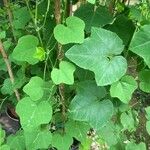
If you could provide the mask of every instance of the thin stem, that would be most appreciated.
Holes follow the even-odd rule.
[[[29,4],[28,0],[25,0],[26,5],[28,9],[33,22],[35,27],[35,30],[39,39],[41,45],[43,48],[43,42],[41,36],[39,29],[40,31],[40,29],[37,25],[37,15],[38,7],[38,3],[36,0],[36,7],[35,14],[35,18],[29,5]]]
[[[10,79],[11,83],[14,84],[14,77],[11,66],[9,62],[8,57],[5,51],[2,43],[0,39],[0,53],[1,53],[5,63],[7,67],[7,69]],[[16,89],[14,89],[14,92],[18,101],[20,100],[20,96],[18,90]]]
[[[16,42],[17,40],[14,33],[13,22],[13,16],[10,8],[10,4],[9,0],[3,0],[4,6],[6,7],[8,18],[10,25],[10,27],[12,31],[14,41]]]

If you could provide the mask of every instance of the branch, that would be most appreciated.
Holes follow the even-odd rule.
[[[4,6],[6,7],[8,18],[12,32],[14,41],[16,42],[17,41],[15,35],[14,34],[13,21],[13,17],[10,7],[9,3],[10,5],[9,0],[3,0]]]
[[[0,53],[1,53],[5,63],[7,67],[7,69],[10,79],[11,83],[14,84],[14,76],[12,71],[11,66],[9,62],[8,57],[5,51],[2,43],[0,39]],[[14,89],[14,92],[16,97],[18,101],[20,100],[20,96],[18,90],[16,89]]]

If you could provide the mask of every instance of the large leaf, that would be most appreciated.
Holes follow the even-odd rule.
[[[76,45],[70,48],[66,53],[66,57],[68,58],[77,65],[81,67],[81,68],[88,69],[94,72],[97,85],[102,86],[112,84],[112,83],[117,81],[126,73],[127,67],[127,63],[125,58],[121,56],[120,55],[124,48],[123,43],[122,45],[122,40],[114,33],[101,28],[92,28],[92,33],[90,38],[85,39],[84,43],[80,45]]]
[[[50,122],[52,115],[52,108],[48,101],[43,101],[37,104],[30,99],[29,97],[24,97],[26,98],[21,99],[21,101],[19,101],[16,107],[16,111],[20,118],[21,124],[23,129],[26,130],[32,130],[42,124],[46,124]]]
[[[150,93],[150,70],[144,70],[140,72],[138,76],[139,78],[140,83],[139,86],[141,90],[145,92]]]
[[[85,85],[80,88],[80,86],[79,84],[79,88],[77,90],[77,94],[72,101],[70,105],[70,117],[75,120],[81,121],[85,121],[89,123],[93,128],[98,129],[105,125],[112,116],[113,112],[113,105],[110,100],[106,100],[100,101],[100,99],[104,97],[105,94],[103,93],[104,91],[103,87],[98,87],[95,85],[97,84],[92,84],[88,85],[88,81],[87,84],[85,84],[81,83],[81,85]],[[90,85],[92,90],[90,90],[90,88],[86,88],[86,87],[90,87]],[[93,90],[94,88],[95,90],[94,92]],[[85,90],[84,92],[82,91]],[[96,90],[96,86],[97,88]],[[81,89],[81,93],[80,90]],[[99,94],[98,92],[99,90]]]
[[[30,96],[30,98],[34,101],[36,101],[42,98],[44,91],[43,87],[44,83],[44,82],[40,77],[36,76],[34,77],[32,77],[29,82],[29,83],[24,86],[23,90],[26,94]]]
[[[26,35],[22,37],[19,40],[17,45],[13,51],[12,56],[15,60],[19,61],[28,62],[30,64],[36,64],[39,60],[36,58],[34,56],[36,52],[36,48],[39,42],[38,41],[37,37],[36,37],[32,35]]]
[[[39,130],[35,130],[30,132],[26,131],[24,134],[25,138],[25,141],[27,149],[31,150],[44,149],[48,149],[49,145],[50,146],[52,139],[52,135],[50,131],[45,130],[41,131]]]
[[[73,16],[71,16],[66,19],[66,25],[68,26],[65,26],[61,24],[57,25],[54,29],[54,36],[58,42],[62,43],[60,44],[76,43],[83,43],[84,37],[84,32],[85,24],[80,18]]]
[[[54,67],[51,73],[51,75],[52,81],[56,84],[64,83],[66,84],[70,84],[70,85],[74,83],[74,78],[73,74],[75,70],[75,66],[72,64],[66,61],[61,61],[59,65],[59,69],[55,68]]]
[[[113,21],[113,17],[110,13],[108,9],[109,8],[103,7],[105,6],[101,6],[95,7],[94,5],[90,4],[84,4],[86,5],[81,5],[79,9],[78,8],[76,12],[75,10],[75,16],[77,16],[82,19],[85,23],[85,28],[86,32],[90,32],[91,31],[91,27],[101,27],[112,22]]]
[[[148,66],[150,69],[150,49],[149,51],[150,44],[150,25],[143,25],[145,26],[141,27],[139,31],[135,33],[135,34],[131,42],[129,49],[136,54],[143,58],[145,62]]]
[[[125,150],[146,150],[146,146],[145,143],[142,142],[138,144],[134,143],[130,142],[132,143],[128,143]]]
[[[73,141],[72,137],[68,134],[61,135],[57,133],[54,133],[52,137],[52,146],[56,148],[58,149],[56,150],[69,150],[69,148],[73,142]]]
[[[118,81],[112,84],[110,89],[110,93],[112,97],[118,97],[122,102],[127,103],[131,100],[132,94],[135,90],[137,87],[137,83],[133,77],[131,76],[125,75],[127,76],[122,77],[121,80]]]

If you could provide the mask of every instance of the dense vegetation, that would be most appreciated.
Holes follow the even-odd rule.
[[[17,0],[4,0],[0,2],[0,106],[1,113],[8,111],[15,120],[19,118],[20,124],[19,130],[14,134],[9,134],[4,130],[6,125],[2,124],[0,128],[0,150],[38,150],[48,149],[67,150],[71,149],[90,150],[125,150],[144,150],[149,149],[150,143],[150,0],[144,0],[137,1],[127,0],[107,0],[105,1],[99,0]]]

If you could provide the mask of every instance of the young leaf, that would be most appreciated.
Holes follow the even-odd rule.
[[[65,61],[61,61],[59,65],[59,69],[55,68],[54,67],[51,73],[51,76],[52,80],[56,85],[62,83],[68,84],[71,85],[74,83],[74,78],[73,74],[75,70],[75,66],[71,63]]]
[[[73,142],[73,141],[72,137],[68,134],[61,135],[57,133],[54,133],[52,137],[52,146],[56,148],[58,149],[56,150],[69,150],[70,147]]]
[[[145,26],[141,27],[139,31],[134,34],[136,35],[134,35],[129,48],[131,51],[143,58],[145,62],[148,66],[150,69],[150,49],[149,51],[150,43],[150,25],[143,25]]]
[[[12,56],[16,61],[27,62],[30,64],[34,65],[35,64],[39,61],[38,60],[37,58],[34,58],[34,54],[36,53],[36,48],[39,42],[38,41],[37,37],[36,37],[32,35],[26,35],[22,37],[19,40],[17,45],[13,51]]]
[[[17,113],[20,117],[21,124],[23,129],[26,130],[30,131],[42,124],[46,124],[50,122],[52,115],[52,108],[48,101],[41,101],[41,102],[37,104],[30,99],[29,97],[24,97],[26,98],[21,99],[21,101],[19,101],[16,107],[16,111]]]
[[[92,4],[96,4],[95,3],[96,0],[86,0],[90,3]]]
[[[131,100],[132,94],[135,90],[137,87],[137,83],[133,77],[128,75],[127,75],[123,77],[118,81],[112,84],[110,89],[110,93],[112,97],[118,97],[122,102],[127,103]]]
[[[68,133],[73,137],[75,138],[82,143],[83,142],[85,141],[87,136],[87,132],[89,131],[90,127],[87,123],[83,122],[76,121],[72,120],[70,120],[66,123],[65,127],[66,131],[66,133]]]
[[[149,135],[150,135],[150,121],[147,121],[146,124],[146,129]]]
[[[101,28],[92,28],[92,30],[91,37],[85,39],[84,43],[80,45],[76,45],[69,49],[66,53],[66,57],[68,58],[77,65],[82,68],[91,70],[95,73],[95,77],[97,84],[97,85],[102,86],[112,84],[112,83],[117,81],[126,73],[127,67],[127,63],[125,58],[121,56],[120,55],[123,50],[124,47],[122,43],[122,40],[114,33]]]
[[[34,58],[36,58],[41,61],[43,61],[45,58],[45,53],[44,48],[40,47],[36,47],[36,53],[34,54]]]
[[[146,117],[148,121],[149,120],[150,122],[150,107],[146,107],[145,109],[146,113]]]
[[[66,19],[66,25],[68,26],[65,26],[61,24],[57,25],[54,29],[54,36],[57,41],[62,44],[75,43],[83,43],[84,37],[84,32],[85,24],[80,18],[73,16],[71,16]]]
[[[36,101],[42,98],[44,91],[43,87],[44,83],[44,82],[40,77],[36,76],[34,77],[32,77],[29,82],[29,83],[24,86],[23,90],[26,94],[30,96],[30,98],[34,101]]]
[[[113,21],[113,17],[111,13],[109,11],[107,7],[103,6],[99,6],[95,7],[94,5],[88,3],[83,5],[82,5],[76,10],[74,15],[78,17],[84,21],[85,23],[85,30],[88,34],[91,30],[91,27],[102,27],[106,25],[107,24],[111,23]]]
[[[150,70],[144,70],[140,72],[138,77],[139,77],[140,84],[139,85],[140,89],[145,92],[150,93]]]
[[[44,149],[48,149],[48,148],[50,145],[52,141],[52,135],[50,131],[45,131],[47,130],[42,131],[38,130],[34,130],[30,132],[26,131],[24,132],[25,140],[26,145],[27,149],[32,150]]]

